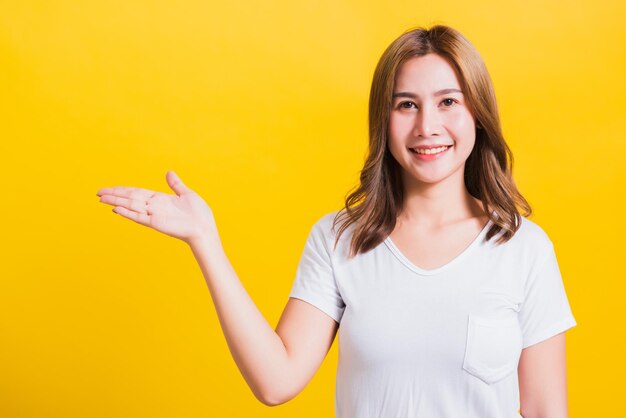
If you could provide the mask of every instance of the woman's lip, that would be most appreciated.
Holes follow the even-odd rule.
[[[409,147],[409,149],[428,149],[444,147],[449,147],[452,145],[446,144],[437,144],[435,145],[421,146]]]
[[[435,159],[439,157],[444,154],[451,148],[452,148],[452,145],[443,145],[439,147],[443,147],[443,146],[447,147],[446,149],[440,152],[433,154],[420,154],[414,151],[410,148],[409,149],[412,154],[418,159],[427,161]],[[419,149],[431,149],[427,148],[419,147]],[[434,148],[440,148],[436,146],[435,147],[431,147]]]

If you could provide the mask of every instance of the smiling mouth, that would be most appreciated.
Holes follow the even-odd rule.
[[[409,148],[410,151],[417,154],[423,155],[427,155],[438,154],[445,151],[451,147],[451,145],[449,146],[443,146],[435,148]]]

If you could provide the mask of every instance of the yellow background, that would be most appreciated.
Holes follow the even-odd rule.
[[[244,285],[270,323],[275,325],[285,304],[308,230],[322,215],[340,207],[346,192],[356,184],[366,148],[367,99],[374,66],[386,46],[404,30],[417,25],[448,24],[461,30],[482,53],[494,81],[506,137],[515,154],[515,180],[536,211],[531,218],[545,229],[554,243],[577,326],[567,333],[570,417],[626,416],[623,404],[626,344],[623,329],[625,206],[626,3],[619,1],[430,2],[296,1],[0,1],[0,154],[2,158],[2,258],[0,278],[0,417],[332,417],[337,343],[316,376],[298,398],[272,409],[255,400],[229,354],[204,280],[187,245],[114,214],[94,195],[101,186],[131,185],[169,192],[164,175],[171,168],[213,208],[225,248]]]

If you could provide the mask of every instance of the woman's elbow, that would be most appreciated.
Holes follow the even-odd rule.
[[[268,397],[264,398],[257,398],[260,402],[267,406],[272,407],[280,405],[287,402],[288,400],[289,399],[282,400],[284,399],[273,398]]]
[[[274,389],[268,389],[270,390],[265,390],[254,393],[255,397],[262,403],[267,406],[271,407],[280,405],[285,403],[294,398],[298,394],[293,394],[282,392],[278,390]]]

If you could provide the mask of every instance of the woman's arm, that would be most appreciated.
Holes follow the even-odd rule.
[[[338,328],[337,322],[320,310],[305,302],[295,299],[289,299],[275,332],[259,311],[243,287],[223,250],[212,211],[200,196],[186,186],[171,170],[166,176],[167,183],[176,194],[166,194],[134,187],[112,187],[99,189],[100,202],[115,206],[114,212],[135,222],[184,241],[189,245],[202,271],[214,303],[224,335],[232,355],[243,376],[257,398],[266,405],[282,404],[297,395],[305,386],[319,367],[331,346]]]
[[[279,321],[276,331],[272,329],[248,295],[235,273],[220,244],[208,237],[189,244],[201,268],[212,297],[223,332],[232,355],[243,376],[257,398],[266,405],[277,405],[292,399],[303,389],[319,367],[331,346],[338,328],[337,322],[317,308],[301,300],[290,298]]]
[[[546,340],[523,349],[518,367],[520,394],[521,415],[525,418],[568,418],[566,376],[566,364],[565,333],[563,332]]]

